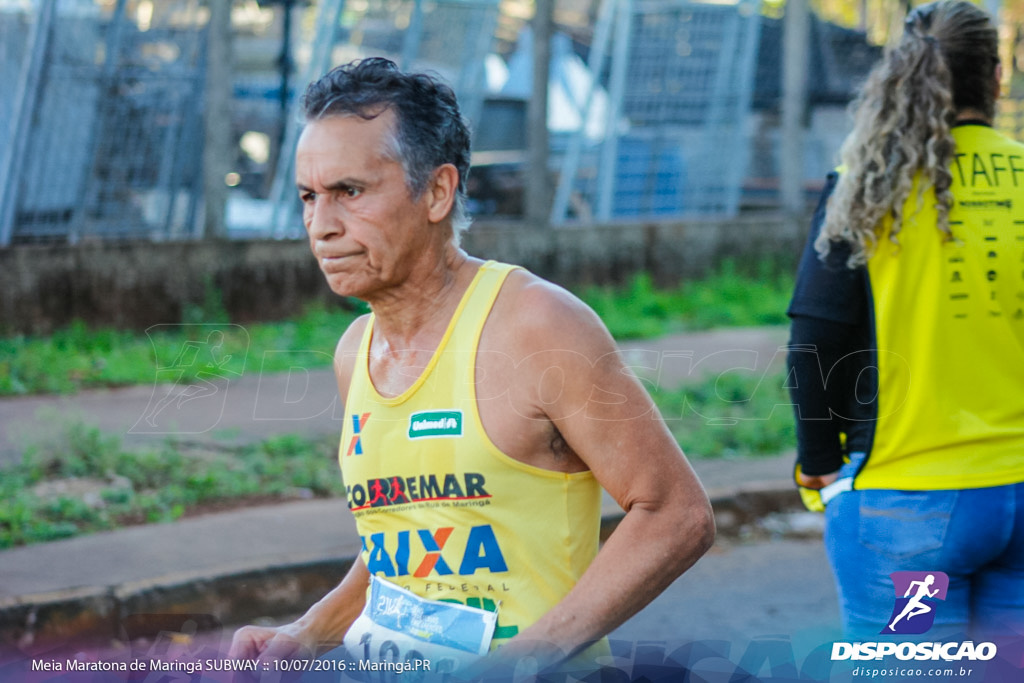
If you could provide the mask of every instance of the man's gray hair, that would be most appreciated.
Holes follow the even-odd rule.
[[[456,97],[450,87],[431,75],[403,73],[392,61],[381,58],[369,58],[338,67],[309,85],[302,99],[303,114],[306,121],[311,122],[334,116],[356,116],[369,120],[390,109],[394,112],[396,123],[387,138],[385,154],[402,165],[408,189],[413,199],[418,199],[426,189],[434,171],[443,164],[452,164],[460,174],[450,218],[455,243],[470,224],[466,203],[466,181],[470,167],[470,129],[460,113]]]

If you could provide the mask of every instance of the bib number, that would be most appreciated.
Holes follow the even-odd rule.
[[[457,671],[488,653],[497,620],[497,613],[463,605],[425,599],[373,575],[367,599],[363,610],[344,637],[344,646],[350,655],[365,662],[386,662],[395,666],[420,664],[433,673]]]

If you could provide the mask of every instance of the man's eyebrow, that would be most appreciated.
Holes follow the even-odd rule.
[[[356,179],[350,178],[342,178],[325,184],[325,189],[330,191],[337,190],[341,190],[356,186],[360,186],[366,184]]]
[[[324,186],[324,189],[328,191],[343,190],[352,187],[359,187],[365,185],[365,183],[355,179],[343,178],[329,183]],[[308,187],[302,183],[297,182],[296,185],[298,191],[314,191],[312,188]]]

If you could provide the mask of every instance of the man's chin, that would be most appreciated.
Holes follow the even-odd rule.
[[[326,279],[328,285],[332,291],[339,296],[360,299],[365,301],[364,296],[369,293],[371,289],[368,284],[350,276],[343,276],[339,274],[325,275]]]

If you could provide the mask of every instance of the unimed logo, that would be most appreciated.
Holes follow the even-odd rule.
[[[448,437],[458,437],[462,435],[463,414],[461,410],[439,410],[437,411],[423,411],[415,413],[410,416],[408,439]]]
[[[938,571],[919,572],[915,571],[900,571],[890,574],[895,589],[895,601],[893,609],[885,627],[880,633],[889,635],[893,634],[910,635],[923,634],[933,627],[938,602],[945,600],[950,580],[945,573]]]

